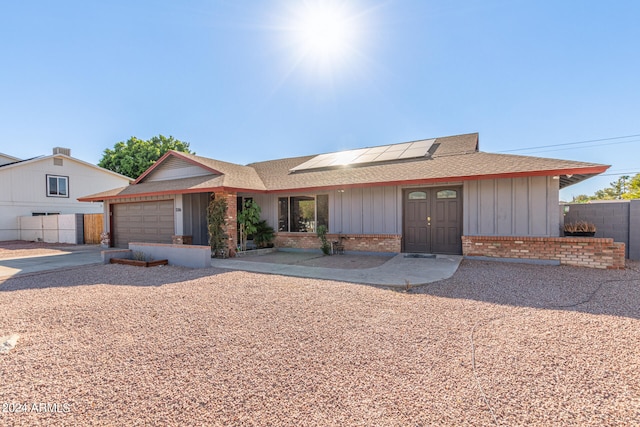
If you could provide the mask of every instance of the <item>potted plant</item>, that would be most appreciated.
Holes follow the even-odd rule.
[[[260,222],[260,217],[261,209],[254,200],[246,200],[242,207],[242,210],[237,213],[237,220],[239,225],[240,235],[240,247],[242,251],[247,251],[247,241],[250,235],[254,237],[254,244],[255,242],[256,225]]]
[[[596,226],[592,223],[585,221],[578,221],[576,222],[570,222],[564,224],[564,232],[565,236],[580,237],[594,237],[596,230]]]
[[[275,231],[272,227],[267,224],[266,220],[260,220],[256,225],[256,230],[254,233],[254,241],[255,245],[259,248],[268,248],[273,247],[273,240],[275,235]]]

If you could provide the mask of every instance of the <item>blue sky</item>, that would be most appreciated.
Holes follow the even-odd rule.
[[[479,131],[481,151],[495,152],[602,139],[608,140],[512,152],[611,164],[610,174],[640,172],[640,137],[607,139],[640,133],[640,1],[611,1],[425,0],[418,1],[258,0],[56,1],[3,2],[0,8],[0,43],[3,58],[0,70],[0,152],[23,158],[49,153],[53,146],[70,147],[73,156],[97,164],[104,150],[132,136],[146,139],[161,133],[190,143],[196,154],[242,164],[259,161]],[[337,15],[349,30],[332,40],[334,51],[328,52],[300,37],[310,12],[324,6],[341,13]],[[562,191],[563,200],[582,193],[591,194],[619,177],[612,175],[592,179]]]

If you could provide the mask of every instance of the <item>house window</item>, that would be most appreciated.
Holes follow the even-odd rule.
[[[408,198],[410,200],[423,200],[427,198],[427,193],[423,191],[414,191],[409,193]]]
[[[68,177],[62,176],[51,175],[47,175],[47,197],[62,197],[69,198],[68,189]]]
[[[436,197],[439,199],[444,199],[457,198],[457,191],[453,190],[442,190],[437,192]]]
[[[278,231],[303,232],[316,232],[318,225],[324,225],[328,227],[328,195],[318,195],[316,196],[303,196],[281,197],[278,200]]]

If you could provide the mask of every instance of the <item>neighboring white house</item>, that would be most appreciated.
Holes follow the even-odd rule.
[[[0,226],[0,241],[20,239],[20,216],[103,213],[103,203],[78,202],[77,198],[89,194],[117,187],[127,186],[132,180],[127,177],[72,157],[69,149],[55,147],[51,155],[22,160],[0,153]]]
[[[5,164],[12,163],[19,161],[20,161],[20,159],[12,156],[7,155],[3,153],[0,153],[0,166]]]

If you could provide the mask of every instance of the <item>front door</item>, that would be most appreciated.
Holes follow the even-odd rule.
[[[432,188],[409,189],[404,191],[404,220],[403,239],[405,252],[451,254],[461,254],[462,250],[461,242],[462,224],[462,187]]]

